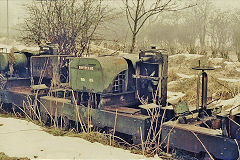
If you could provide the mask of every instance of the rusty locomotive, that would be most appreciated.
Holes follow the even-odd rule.
[[[106,55],[93,57],[78,57],[58,55],[53,46],[47,46],[48,50],[42,48],[38,55],[34,55],[27,53],[14,53],[14,57],[20,55],[25,58],[24,65],[21,66],[13,65],[13,73],[10,73],[11,64],[5,63],[5,68],[1,69],[1,90],[0,90],[2,106],[6,108],[24,108],[24,104],[31,99],[31,104],[35,101],[38,111],[41,115],[41,121],[47,123],[53,119],[61,119],[62,127],[66,129],[70,127],[71,122],[86,122],[91,121],[91,125],[102,128],[114,128],[114,120],[117,112],[117,120],[116,131],[131,136],[134,143],[141,143],[141,135],[139,129],[141,126],[143,139],[146,138],[150,124],[151,117],[144,112],[145,108],[139,108],[140,103],[139,97],[146,99],[148,103],[156,102],[160,106],[166,106],[167,101],[167,81],[168,57],[164,50],[155,50],[143,51],[138,55],[133,55],[125,54],[117,56],[110,56]],[[18,69],[24,70],[25,75],[19,75]],[[6,57],[6,62],[8,58],[6,53],[0,53]]]
[[[199,98],[200,88],[202,88],[202,103],[195,107],[191,107],[184,103],[173,105],[167,103],[168,56],[165,50],[159,50],[155,49],[142,51],[138,55],[122,54],[115,56],[104,55],[100,56],[84,57],[79,57],[58,55],[53,46],[49,45],[41,48],[41,52],[36,55],[28,52],[19,52],[12,55],[15,59],[13,64],[10,63],[10,57],[5,53],[0,53],[0,99],[2,109],[15,109],[20,108],[24,109],[24,103],[30,99],[37,106],[35,112],[39,112],[41,121],[45,123],[51,123],[53,119],[59,121],[64,129],[68,129],[73,123],[82,125],[91,123],[85,129],[89,130],[93,126],[101,128],[114,128],[115,131],[130,136],[133,143],[140,143],[146,140],[153,123],[148,111],[159,111],[159,121],[154,122],[157,130],[160,130],[162,145],[168,145],[168,147],[176,148],[186,150],[191,152],[203,154],[207,157],[221,159],[238,159],[238,149],[240,123],[240,119],[237,112],[213,114],[214,107],[209,109],[207,102],[207,77],[206,70],[214,69],[210,67],[199,66],[194,69],[203,71],[199,77],[197,94]],[[200,77],[202,77],[202,87],[200,85]]]

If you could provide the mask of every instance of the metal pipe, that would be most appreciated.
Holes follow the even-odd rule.
[[[203,109],[206,109],[207,105],[207,82],[208,80],[207,73],[203,71],[202,74],[202,105]]]
[[[196,104],[196,109],[199,110],[199,102],[200,88],[200,79],[201,73],[198,74],[197,85],[197,91]],[[198,62],[199,65],[197,66],[200,67],[200,59]]]
[[[196,109],[199,110],[199,103],[200,89],[200,78],[202,74],[203,73],[199,73],[198,75],[197,84],[197,91],[196,104]]]
[[[8,4],[8,0],[7,1],[7,44],[9,40],[9,17]]]

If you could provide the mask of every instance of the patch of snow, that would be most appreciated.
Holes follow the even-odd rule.
[[[167,83],[169,84],[167,85],[173,85],[178,84],[178,81],[172,81]]]
[[[216,69],[222,68],[222,66],[218,66],[220,65],[216,66],[212,66]]]
[[[223,63],[224,59],[222,58],[209,58],[208,60],[214,64],[216,65],[217,64]]]
[[[179,73],[176,73],[179,77],[184,78],[190,79],[196,77],[196,75],[187,75]]]
[[[107,48],[106,48],[102,46],[92,44],[91,46],[93,50],[94,48],[96,50],[97,49],[104,50],[105,52],[114,53],[118,51],[114,50],[111,49]]]
[[[168,98],[168,100],[167,101],[172,104],[174,104],[178,103],[178,102],[185,94],[181,92],[173,92],[169,91],[167,92]]]
[[[3,152],[9,156],[20,157],[27,157],[33,159],[147,159],[144,156],[130,153],[130,151],[103,145],[99,143],[92,143],[80,138],[74,137],[54,136],[43,131],[41,127],[29,122],[22,120],[11,118],[4,118],[0,117],[0,124],[4,124],[0,128],[0,152]]]
[[[226,110],[228,112],[233,108],[235,108],[235,107],[240,105],[240,92],[239,94],[234,97],[234,98],[226,100],[220,100],[216,102],[215,103],[216,106],[224,106],[222,107],[229,106],[233,106],[231,108]],[[236,108],[236,109],[233,110],[239,110],[239,107]]]
[[[39,47],[30,47],[20,44],[7,45],[5,44],[0,44],[0,48],[6,48],[8,53],[9,51],[10,53],[11,48],[15,48],[21,51],[22,50],[26,49],[27,50],[35,51],[39,51]]]
[[[229,65],[231,65],[240,66],[240,62],[233,62],[225,61],[224,64]]]
[[[233,72],[234,71],[236,71],[236,69],[238,66],[239,65],[235,62],[230,62],[226,61],[224,62],[225,66],[225,70]]]
[[[229,82],[233,83],[240,82],[240,79],[233,79],[221,78],[217,78],[220,80]]]
[[[195,54],[175,54],[177,55],[173,55],[169,56],[169,57],[174,59],[180,57],[180,56],[184,56],[186,59],[187,60],[196,59],[202,57],[203,57],[203,55]]]

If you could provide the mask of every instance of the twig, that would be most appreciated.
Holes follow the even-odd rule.
[[[118,110],[116,108],[115,119],[114,126],[113,135],[113,139],[114,141],[114,137],[116,129],[117,116],[117,114]]]
[[[29,116],[25,111],[24,113],[24,110],[17,106],[18,105],[12,104],[14,105],[20,109],[32,122],[34,120],[30,117]]]
[[[58,114],[57,111],[58,113],[57,108],[56,106],[55,113],[55,119],[57,129],[58,127]]]
[[[133,145],[129,143],[123,139],[117,136],[113,136],[113,137],[122,141],[122,143],[126,144],[127,145],[136,149],[139,149]],[[104,135],[110,136],[112,134],[106,134]]]
[[[50,117],[53,122],[54,120],[51,114],[47,109],[43,103],[39,100],[38,99],[39,104],[40,102],[41,104],[47,113]]]
[[[159,145],[160,146],[161,146],[171,133],[172,131],[175,127],[177,123],[176,122],[170,130],[169,133],[165,136],[163,140]],[[175,121],[177,122],[179,118]]]
[[[240,159],[240,152],[239,145],[236,139],[234,139],[235,142],[238,148],[239,155],[238,160]]]
[[[169,148],[170,144],[169,146],[170,141],[170,137],[171,135],[170,133],[168,137],[167,148],[167,155],[169,152]]]
[[[142,144],[142,153],[144,156],[145,151],[143,139],[142,132],[142,128],[140,127],[141,140]]]
[[[86,132],[86,128],[84,127],[86,127],[82,121],[80,115],[79,110],[77,104],[77,100],[76,102],[75,96],[73,91],[72,89],[72,93],[73,99],[75,103],[75,108],[77,112],[76,111],[77,115],[77,116],[81,125],[83,132]]]
[[[214,160],[214,159],[205,146],[196,134],[192,131],[191,131],[194,136],[196,137],[203,147],[208,154],[212,160]]]
[[[162,116],[160,128],[158,133],[159,135],[158,143],[157,144],[159,145],[157,145],[159,148],[160,139],[162,128],[164,118],[166,113],[166,109],[164,109],[164,112]]]

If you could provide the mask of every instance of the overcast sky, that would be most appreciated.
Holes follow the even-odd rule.
[[[11,27],[19,23],[23,22],[24,18],[25,11],[24,10],[23,4],[31,2],[31,0],[8,0],[9,2],[9,26]],[[240,8],[240,0],[212,0],[217,7],[226,10],[224,9],[229,9]],[[6,32],[6,17],[7,9],[6,11],[7,5],[7,0],[0,0],[0,34],[2,31],[2,33]],[[121,0],[109,0],[111,1],[110,4],[116,6],[116,3],[120,1]]]

